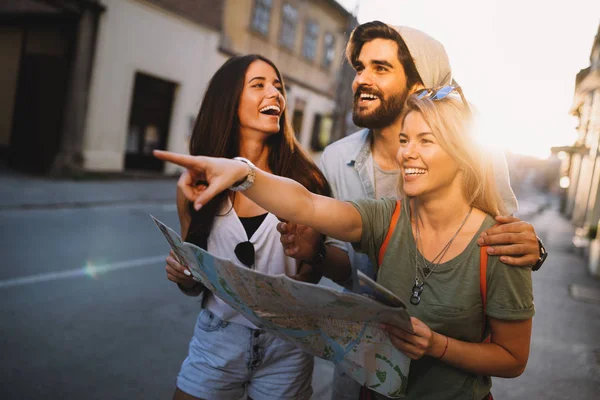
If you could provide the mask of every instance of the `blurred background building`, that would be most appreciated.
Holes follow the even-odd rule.
[[[356,19],[334,0],[1,0],[0,5],[0,115],[0,155],[13,167],[35,173],[60,175],[74,171],[107,172],[138,171],[175,172],[174,166],[165,166],[150,155],[154,148],[185,152],[196,114],[209,79],[226,59],[237,54],[259,53],[273,60],[283,73],[288,93],[288,113],[302,146],[318,152],[333,139],[346,135],[352,73],[341,74],[347,33],[356,23]],[[334,117],[339,120],[333,135]]]
[[[600,237],[596,237],[600,220],[600,65],[600,26],[595,37],[590,55],[590,66],[580,71],[576,77],[576,84],[573,104],[571,112],[577,121],[577,140],[572,146],[553,148],[553,152],[558,154],[563,159],[561,175],[561,185],[562,189],[561,208],[562,213],[569,217],[578,229],[573,243],[581,249],[588,259],[590,272],[594,275],[600,276]]]

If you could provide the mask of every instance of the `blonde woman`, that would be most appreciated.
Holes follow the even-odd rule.
[[[527,363],[534,310],[530,269],[508,267],[491,255],[488,260],[486,322],[484,322],[479,277],[480,251],[476,241],[482,231],[494,225],[494,217],[503,211],[499,196],[489,175],[488,159],[477,146],[468,131],[471,117],[467,104],[454,86],[422,90],[409,97],[403,114],[397,158],[400,165],[404,197],[399,218],[378,271],[378,281],[408,302],[414,330],[414,335],[392,326],[385,326],[394,345],[413,360],[408,378],[407,399],[490,399],[491,376],[516,377],[522,373]],[[186,156],[157,151],[156,157],[188,168],[184,194],[198,208],[220,192],[235,185],[246,185],[245,195],[258,204],[281,218],[303,224],[334,238],[354,243],[358,250],[367,253],[376,264],[379,251],[388,232],[396,204],[396,199],[366,200],[343,202],[313,194],[295,182],[260,171],[250,164],[233,160]],[[191,184],[200,177],[210,182],[208,187],[197,188]],[[382,397],[370,392],[373,399]],[[483,341],[490,334],[491,341]]]

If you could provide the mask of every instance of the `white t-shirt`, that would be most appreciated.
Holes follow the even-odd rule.
[[[238,265],[245,267],[236,256],[234,250],[239,243],[249,241],[255,246],[255,262],[254,269],[263,273],[273,275],[284,274],[291,276],[297,274],[297,264],[296,260],[285,255],[280,240],[280,235],[275,228],[279,221],[275,215],[268,213],[263,222],[249,239],[246,232],[229,199],[227,200],[223,208],[215,218],[208,240],[208,252],[220,257],[230,259]],[[206,307],[222,320],[232,322],[255,329],[257,327],[211,292],[207,292]]]

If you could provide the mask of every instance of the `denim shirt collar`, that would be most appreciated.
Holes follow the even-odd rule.
[[[374,172],[373,167],[371,147],[372,139],[372,131],[369,129],[363,129],[362,145],[360,147],[358,152],[353,157],[349,159],[347,165],[352,167],[356,170],[364,190],[368,198],[375,198],[375,190],[373,184],[373,178]]]

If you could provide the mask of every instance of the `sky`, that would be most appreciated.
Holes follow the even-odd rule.
[[[449,54],[454,76],[463,89],[466,97],[479,110],[482,127],[480,133],[483,143],[516,153],[544,159],[548,157],[552,146],[573,144],[577,136],[575,129],[577,119],[569,114],[573,100],[576,73],[590,65],[590,54],[600,21],[600,0],[586,0],[553,1],[546,0],[336,0],[351,12],[358,5],[358,19],[360,23],[377,20],[396,25],[407,25],[421,30],[441,41]]]

